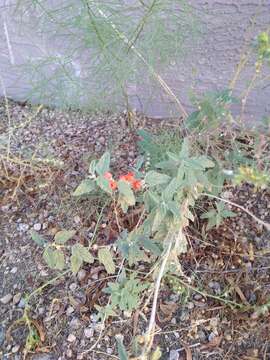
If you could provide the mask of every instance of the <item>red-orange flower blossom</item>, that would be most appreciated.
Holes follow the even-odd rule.
[[[107,172],[104,174],[104,178],[108,180],[109,181],[109,185],[112,190],[116,190],[117,188],[117,183],[113,178],[112,174],[110,172]]]
[[[133,190],[140,190],[142,188],[142,184],[141,180],[136,179],[134,176],[135,176],[133,172],[130,172],[125,175],[120,176],[120,180],[126,181],[130,183]]]
[[[119,179],[120,180],[128,182],[131,186],[133,190],[137,191],[141,189],[142,188],[142,184],[141,180],[135,178],[135,174],[133,172],[129,172],[129,173],[120,176]],[[110,188],[113,190],[116,190],[118,186],[116,181],[113,179],[113,175],[109,172],[107,172],[102,176],[109,181]]]

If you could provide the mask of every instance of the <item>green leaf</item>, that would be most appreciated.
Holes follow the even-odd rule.
[[[195,111],[191,113],[186,120],[185,124],[188,130],[197,129],[197,130],[200,129],[200,124],[202,116],[200,111]]]
[[[75,255],[73,255],[70,257],[71,263],[71,269],[74,274],[76,274],[79,270],[83,263],[83,262],[82,258]]]
[[[94,258],[93,257],[87,248],[82,245],[78,243],[72,246],[72,255],[76,256],[80,258],[85,262],[89,263],[93,263],[94,262]]]
[[[31,239],[39,246],[43,247],[46,243],[46,240],[40,235],[35,231],[33,230],[31,230],[30,235],[31,235]]]
[[[216,165],[215,164],[212,160],[209,159],[205,156],[201,156],[195,159],[199,162],[199,163],[201,167],[205,169],[208,168],[212,168]]]
[[[55,235],[54,239],[56,243],[61,245],[66,243],[69,240],[75,235],[76,231],[72,230],[62,230],[58,232]]]
[[[48,266],[53,269],[54,269],[55,265],[54,251],[49,245],[45,250],[43,254],[43,258]]]
[[[86,179],[82,181],[73,193],[72,195],[75,196],[80,196],[88,194],[92,192],[95,188],[95,183],[94,181],[89,179]]]
[[[143,239],[141,241],[142,246],[147,250],[151,251],[155,256],[159,256],[161,254],[161,250],[159,246],[151,239],[147,237],[143,237]]]
[[[65,260],[64,255],[62,251],[57,249],[57,250],[54,251],[55,265],[55,269],[62,270],[65,266]]]
[[[62,251],[57,249],[55,250],[48,246],[45,250],[43,254],[43,258],[47,264],[50,268],[55,269],[61,270],[63,269],[65,265],[65,261],[63,252]]]
[[[189,141],[186,137],[183,142],[181,150],[179,156],[180,159],[184,159],[189,157]]]
[[[223,210],[222,215],[224,218],[235,217],[237,216],[237,213],[234,212],[229,210]]]
[[[173,178],[167,186],[163,192],[162,195],[163,200],[165,203],[173,199],[173,197],[176,192],[180,186],[181,185],[181,181],[180,183],[177,178]]]
[[[95,174],[96,169],[96,165],[97,161],[96,160],[92,160],[89,166],[88,172],[93,175]]]
[[[117,347],[118,353],[120,360],[128,360],[128,355],[126,350],[123,344],[123,340],[122,335],[118,335],[117,337],[116,335]]]
[[[109,180],[103,177],[104,176],[99,176],[97,179],[97,185],[104,191],[109,194],[112,194],[112,190],[110,186]]]
[[[109,172],[110,162],[110,154],[109,152],[105,152],[97,163],[95,167],[95,171],[100,175],[104,175],[108,170]]]
[[[150,171],[146,174],[145,178],[145,182],[150,186],[155,186],[159,185],[166,184],[170,181],[170,177],[168,175],[159,173],[155,171]]]
[[[212,217],[215,217],[217,213],[216,210],[213,209],[205,213],[200,216],[201,219],[208,219]]]
[[[130,185],[127,181],[120,180],[118,183],[118,187],[120,195],[122,195],[123,198],[126,203],[130,206],[131,206],[135,205],[136,199],[135,201],[135,197]]]
[[[157,208],[153,222],[152,228],[152,232],[153,232],[157,231],[159,227],[163,221],[165,217],[167,212],[163,207],[158,207],[160,208]]]
[[[151,354],[151,356],[150,360],[158,360],[162,357],[162,353],[159,347],[157,347],[155,351]]]
[[[98,254],[98,258],[100,262],[101,263],[103,264],[108,274],[114,274],[115,272],[115,266],[110,250],[106,247],[107,248],[103,248],[99,249]]]

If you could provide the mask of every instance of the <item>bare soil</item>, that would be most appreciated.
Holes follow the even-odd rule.
[[[93,359],[119,359],[114,335],[123,334],[126,347],[130,350],[131,342],[135,335],[141,335],[146,328],[150,312],[151,303],[141,311],[136,311],[131,317],[123,316],[109,320],[104,328],[97,322],[95,305],[105,305],[107,297],[102,291],[109,280],[104,268],[96,264],[85,266],[77,276],[64,275],[35,295],[31,301],[30,317],[34,321],[40,340],[35,351],[24,353],[27,330],[25,324],[15,322],[22,316],[25,305],[24,297],[57,276],[45,266],[40,249],[30,239],[30,230],[34,229],[48,238],[63,228],[77,230],[77,240],[86,244],[91,243],[99,214],[104,203],[99,199],[74,200],[70,194],[87,172],[89,160],[100,155],[107,147],[113,153],[113,168],[119,172],[129,169],[135,162],[138,154],[136,129],[141,128],[170,130],[176,123],[155,122],[141,117],[128,118],[125,114],[102,114],[90,115],[77,112],[63,112],[51,109],[39,109],[23,104],[9,102],[9,119],[4,102],[0,106],[1,125],[0,130],[0,146],[6,140],[8,124],[14,128],[10,136],[10,152],[2,157],[0,180],[1,210],[0,225],[0,300],[0,359],[32,359],[36,360]],[[203,223],[198,219],[194,228],[190,230],[188,253],[180,259],[185,277],[180,278],[182,291],[175,293],[167,280],[163,282],[158,304],[157,321],[158,328],[154,346],[160,346],[163,360],[231,359],[240,360],[270,359],[269,306],[261,307],[270,302],[270,234],[243,212],[231,208],[239,214],[235,218],[227,219],[221,227],[202,236]],[[262,220],[270,222],[270,190],[255,191],[253,187],[246,184],[225,192],[228,199],[246,207]],[[105,209],[98,228],[97,244],[112,243],[118,235],[111,220],[110,209]],[[145,265],[141,264],[138,270],[146,271]]]

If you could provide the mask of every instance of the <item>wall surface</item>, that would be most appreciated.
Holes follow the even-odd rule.
[[[89,104],[96,93],[106,109],[106,103],[111,106],[110,101],[117,103],[118,99],[117,90],[112,95],[108,91],[111,75],[106,76],[106,67],[101,72],[103,81],[98,80],[94,57],[91,48],[91,35],[89,39],[89,48],[85,49],[80,39],[80,30],[72,25],[68,29],[70,9],[65,12],[67,5],[71,5],[76,13],[76,1],[52,0],[35,3],[47,5],[42,7],[28,5],[18,9],[14,0],[0,0],[0,95],[6,93],[8,97],[19,100],[28,100],[54,105],[80,106]],[[270,0],[190,0],[187,1],[198,24],[198,32],[196,40],[188,40],[189,32],[185,33],[185,48],[182,56],[177,53],[173,54],[165,66],[157,66],[157,70],[186,108],[191,110],[190,93],[203,94],[208,91],[216,91],[226,88],[233,76],[247,42],[254,41],[258,33],[270,26]],[[125,81],[125,86],[131,107],[154,117],[164,117],[177,115],[177,110],[173,101],[163,90],[159,83],[149,76],[147,69],[142,66],[141,71],[137,69],[136,74]],[[251,93],[245,112],[245,117],[250,120],[257,120],[270,115],[270,66],[261,76],[261,80]],[[254,74],[254,60],[250,60],[241,75],[235,89],[235,95],[240,96]],[[119,107],[125,106],[119,94]],[[139,3],[135,0],[127,0],[122,3]],[[61,7],[61,17],[56,13]],[[136,66],[140,69],[139,58]],[[57,10],[51,13],[47,9]],[[236,106],[236,113],[241,105]],[[172,30],[177,38],[176,30]],[[63,16],[67,21],[63,23]]]

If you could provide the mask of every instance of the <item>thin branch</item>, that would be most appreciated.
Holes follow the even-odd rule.
[[[144,359],[146,354],[148,353],[149,348],[151,348],[152,344],[152,342],[155,330],[155,320],[157,307],[157,303],[162,277],[163,277],[166,265],[169,258],[172,246],[172,240],[168,245],[167,250],[163,258],[163,260],[161,264],[158,276],[155,284],[155,288],[151,313],[148,328],[146,332],[145,338],[146,338],[145,346],[143,352],[140,359]]]

